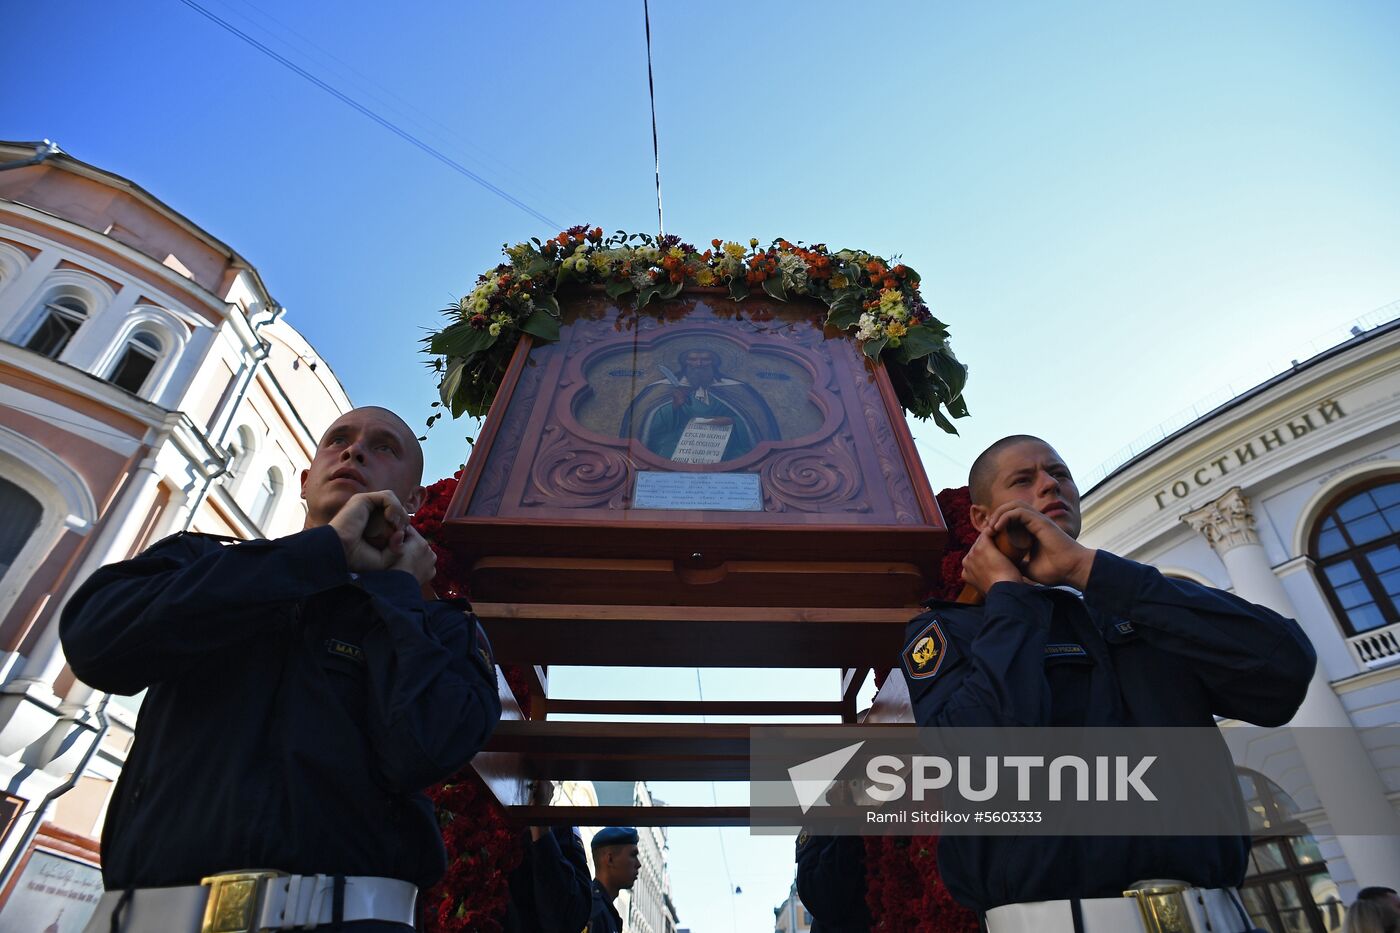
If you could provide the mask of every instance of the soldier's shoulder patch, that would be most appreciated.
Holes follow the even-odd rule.
[[[906,675],[909,679],[919,680],[933,677],[939,672],[948,653],[949,644],[939,619],[935,617],[931,619],[913,638],[905,647],[901,656]]]
[[[807,830],[804,829],[797,834],[796,841],[796,849],[799,852],[805,847],[810,840],[810,835]]]
[[[1046,657],[1087,657],[1087,651],[1082,645],[1075,643],[1047,643],[1044,647],[1044,653]]]
[[[1120,621],[1113,626],[1120,635],[1130,635],[1135,633],[1134,627],[1130,621]]]

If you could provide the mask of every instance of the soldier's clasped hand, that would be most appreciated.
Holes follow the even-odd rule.
[[[336,532],[343,547],[348,568],[351,572],[362,573],[395,568],[402,558],[407,531],[411,531],[408,513],[393,492],[385,490],[355,494],[328,523]]]
[[[1019,502],[1008,502],[995,509],[988,518],[988,528],[983,538],[996,534],[1011,524],[1018,524],[1032,536],[1033,542],[1030,552],[1020,569],[1022,575],[1033,582],[1048,586],[1068,585],[1082,591],[1087,585],[1096,551],[1079,544],[1046,515]]]

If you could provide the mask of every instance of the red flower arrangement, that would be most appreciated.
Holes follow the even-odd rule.
[[[888,933],[976,933],[979,928],[975,913],[956,903],[941,880],[937,865],[937,836],[874,836],[866,838],[867,903],[872,917],[872,930]],[[945,489],[937,495],[938,505],[949,530],[948,546],[940,564],[940,580],[929,597],[954,601],[963,589],[961,562],[979,534],[970,522],[970,493],[967,486]],[[876,684],[882,684],[889,670],[876,672]]]
[[[436,809],[448,857],[448,871],[437,885],[423,894],[423,922],[428,933],[500,933],[508,907],[508,877],[523,857],[520,837],[493,796],[479,785],[469,766],[427,793]],[[444,598],[467,598],[467,569],[449,550],[439,544],[446,508],[457,488],[459,473],[428,486],[424,500],[412,518],[413,525],[433,548],[437,558],[437,573],[433,581],[434,590]],[[528,681],[525,669],[503,664],[502,673],[521,707],[527,704]]]

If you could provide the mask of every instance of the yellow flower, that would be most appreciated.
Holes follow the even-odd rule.
[[[849,286],[849,280],[843,274],[837,273],[830,278],[830,287],[837,290],[843,289]]]
[[[684,251],[677,246],[669,249],[668,254],[671,258],[680,259],[684,259],[685,255]]]
[[[749,242],[750,247],[755,248],[759,245],[759,240],[756,238],[751,238]]]
[[[888,336],[892,338],[896,338],[904,336],[907,332],[907,327],[902,323],[898,321],[892,321],[887,324],[885,329]]]
[[[745,254],[745,250],[740,244],[732,242],[726,242],[723,247],[725,254],[734,259],[742,259]]]
[[[710,286],[715,284],[716,278],[712,270],[708,268],[702,268],[695,274],[695,278],[698,284],[702,286]]]

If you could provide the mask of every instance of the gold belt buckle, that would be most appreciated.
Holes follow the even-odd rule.
[[[264,883],[288,874],[275,870],[247,870],[217,874],[203,878],[200,884],[210,888],[200,933],[257,933],[259,914],[266,890]]]
[[[1191,886],[1181,882],[1157,880],[1138,882],[1125,892],[1123,896],[1133,898],[1137,903],[1147,933],[1195,933],[1195,927],[1187,908],[1184,892]]]

